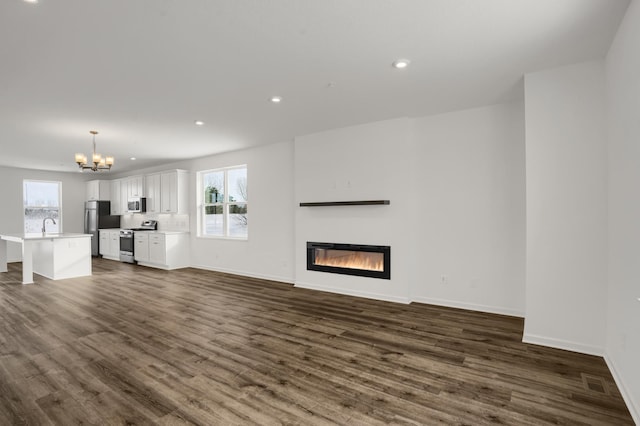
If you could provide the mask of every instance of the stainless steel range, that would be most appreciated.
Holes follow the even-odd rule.
[[[120,261],[130,263],[135,263],[134,242],[134,236],[135,232],[152,231],[157,230],[157,220],[144,220],[140,227],[128,229],[121,229],[120,234]]]

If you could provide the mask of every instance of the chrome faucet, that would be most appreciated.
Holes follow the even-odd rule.
[[[42,233],[44,234],[46,233],[46,229],[45,225],[47,220],[50,219],[55,226],[56,222],[54,218],[52,217],[47,217],[43,219],[42,228]]]

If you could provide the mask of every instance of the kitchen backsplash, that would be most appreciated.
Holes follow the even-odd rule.
[[[190,231],[189,222],[189,215],[181,214],[162,214],[148,213],[146,214],[127,214],[121,216],[121,228],[134,228],[139,226],[145,220],[152,219],[158,221],[158,231],[181,231],[188,232]]]

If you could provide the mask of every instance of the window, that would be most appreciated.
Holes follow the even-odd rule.
[[[23,183],[24,226],[24,233],[37,233],[42,232],[43,222],[46,218],[46,232],[50,232],[57,233],[62,231],[61,220],[61,182],[56,182],[25,180]]]
[[[238,166],[215,170],[203,171],[198,173],[199,193],[199,236],[223,237],[243,239],[248,239],[248,223],[247,170],[246,165]]]

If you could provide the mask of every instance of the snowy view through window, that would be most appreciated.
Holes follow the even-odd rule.
[[[240,238],[247,238],[248,234],[247,179],[247,170],[246,166],[205,172],[200,173],[203,192],[203,205],[201,228],[201,234],[207,236],[216,236]]]
[[[24,181],[23,192],[24,216],[24,233],[37,233],[42,232],[43,221],[46,217],[54,220],[46,220],[46,231],[53,233],[60,232],[60,212],[61,182],[30,181]]]

